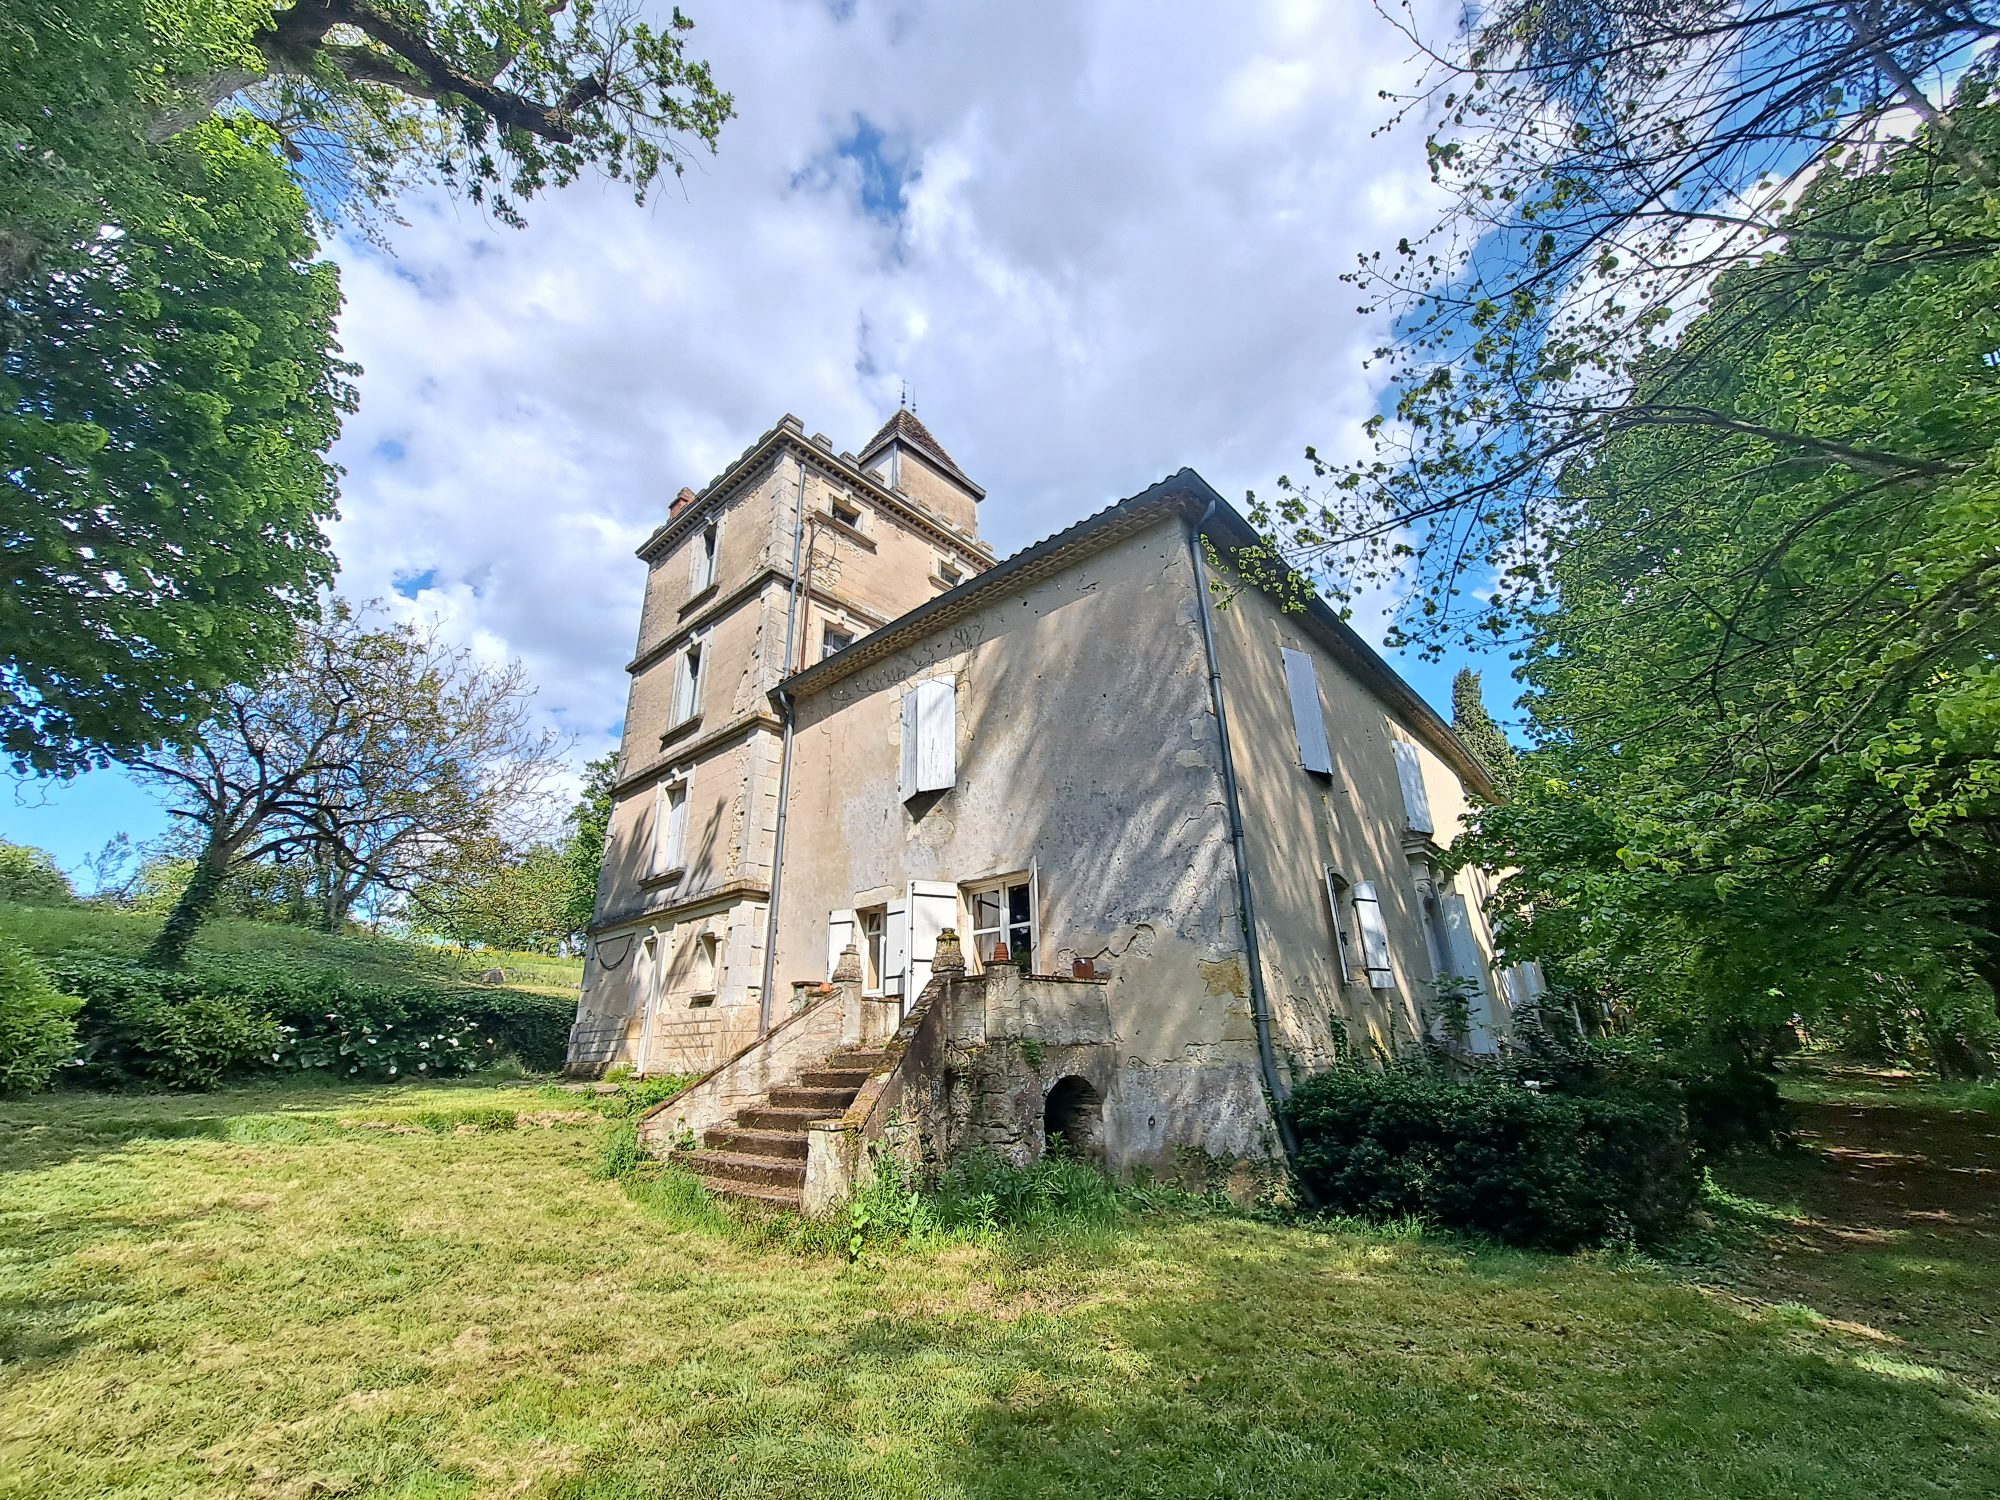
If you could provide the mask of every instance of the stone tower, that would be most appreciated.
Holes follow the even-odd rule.
[[[680,491],[666,520],[637,551],[648,571],[612,811],[570,1061],[586,1072],[627,1064],[647,1074],[702,1072],[755,1040],[763,1017],[783,1017],[791,980],[825,975],[776,975],[768,1007],[763,992],[787,709],[775,690],[788,674],[845,647],[993,564],[977,530],[982,489],[966,477],[914,413],[899,409],[857,454],[839,453],[789,414],[703,489]]]

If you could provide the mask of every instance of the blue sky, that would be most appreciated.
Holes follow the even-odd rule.
[[[981,528],[1004,555],[1187,464],[1233,497],[1301,469],[1303,449],[1355,455],[1380,394],[1362,364],[1381,336],[1339,277],[1360,255],[1423,228],[1438,211],[1416,130],[1376,137],[1384,90],[1410,81],[1409,44],[1369,8],[1277,0],[1228,8],[1134,0],[1032,0],[1006,7],[745,0],[694,8],[694,41],[739,105],[718,152],[640,208],[621,192],[587,183],[529,204],[527,230],[504,229],[464,202],[423,194],[409,200],[392,251],[341,243],[344,353],[362,365],[361,402],[334,455],[347,469],[335,539],[343,594],[428,618],[488,657],[524,660],[548,723],[575,739],[578,762],[616,743],[643,572],[632,554],[682,485],[701,486],[786,411],[850,449],[880,425],[908,382],[924,420],[987,493]],[[46,846],[70,867],[119,830],[147,838],[164,823],[150,799],[109,773],[0,798],[0,836]],[[1447,708],[1452,665],[1396,664],[1433,703]],[[1377,639],[1389,597],[1362,599],[1355,624]],[[1453,9],[1419,4],[1420,24],[1448,25]],[[1504,668],[1489,674],[1489,703],[1505,709]]]

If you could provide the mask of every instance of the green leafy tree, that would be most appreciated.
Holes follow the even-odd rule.
[[[419,914],[412,926],[463,946],[547,953],[559,952],[575,935],[570,925],[573,873],[566,849],[544,842],[516,852],[495,851],[478,859],[476,873],[418,890],[412,905]]]
[[[1454,676],[1452,687],[1453,729],[1486,769],[1503,795],[1511,794],[1517,763],[1517,754],[1506,734],[1486,709],[1479,672],[1462,667]]]
[[[310,218],[378,226],[410,183],[434,175],[512,224],[531,195],[591,173],[629,184],[638,196],[714,143],[732,105],[684,46],[691,23],[676,10],[655,25],[625,3],[466,0],[0,0],[8,88],[0,93],[0,561],[8,586],[0,608],[0,753],[35,771],[65,774],[173,738],[208,713],[225,684],[252,681],[288,649],[292,624],[332,575],[323,525],[334,511],[336,473],[324,456],[354,395],[332,335],[339,294],[333,267],[316,263]]]
[[[2000,462],[1990,437],[2000,419],[2000,257],[1972,248],[1994,232],[2000,199],[1978,172],[1914,148],[1827,165],[1801,200],[1782,253],[1719,279],[1708,308],[1639,380],[1637,400],[1653,401],[1661,383],[1708,410],[1745,417],[1741,431],[1650,424],[1618,429],[1571,463],[1563,479],[1577,516],[1551,565],[1558,602],[1535,619],[1523,672],[1537,749],[1523,761],[1515,800],[1484,812],[1474,853],[1520,871],[1503,888],[1516,934],[1638,1013],[1684,1025],[1722,1018],[1762,1027],[1796,1014],[1840,1020],[1898,993],[1924,1009],[1938,1065],[1966,1073],[1987,1067],[2000,969]],[[1959,105],[1946,124],[1959,150],[1983,159],[2000,150],[2000,106]],[[1838,440],[1839,456],[1762,432],[1766,426]],[[1855,460],[1858,432],[1885,459]]]
[[[74,772],[114,747],[146,745],[281,650],[333,567],[322,525],[335,512],[336,472],[325,455],[353,398],[333,335],[339,297],[335,268],[316,261],[298,190],[287,178],[262,127],[216,121],[187,132],[161,154],[179,189],[159,219],[127,220],[95,242],[86,265],[18,291],[0,311],[0,540],[8,586],[0,601],[0,751],[37,771]]]
[[[31,955],[11,942],[0,941],[0,1093],[36,1091],[47,1086],[57,1067],[74,1054],[76,1038],[74,1016],[81,1002],[57,991]]]
[[[46,850],[0,840],[0,901],[29,905],[65,905],[75,900],[75,892],[68,877]]]
[[[298,629],[290,661],[252,687],[229,687],[217,712],[199,726],[188,745],[132,756],[125,762],[136,775],[160,788],[196,846],[193,868],[148,955],[154,964],[177,966],[234,876],[265,861],[315,860],[336,929],[359,894],[373,886],[398,895],[419,887],[432,867],[459,865],[506,834],[513,820],[535,821],[541,788],[559,761],[561,746],[531,722],[529,689],[518,663],[492,670],[431,632],[407,625],[378,626],[343,605]]]
[[[1734,336],[1725,318],[1682,331],[1725,272],[1758,270],[1775,305],[1813,296],[1816,282],[1868,228],[1826,226],[1812,255],[1800,252],[1797,232],[1838,202],[1804,192],[1818,173],[1846,170],[1916,122],[1902,153],[1922,161],[1878,207],[1882,223],[1924,224],[1937,182],[2000,186],[1993,145],[1932,102],[1946,76],[1963,104],[1983,100],[1994,68],[2000,0],[1745,0],[1722,8],[1702,0],[1505,0],[1464,11],[1463,29],[1424,48],[1433,65],[1394,117],[1426,126],[1430,173],[1451,204],[1433,230],[1364,256],[1351,276],[1368,310],[1392,321],[1393,332],[1370,360],[1390,384],[1363,454],[1307,450],[1308,473],[1252,503],[1278,558],[1321,576],[1339,599],[1381,584],[1406,594],[1395,638],[1437,655],[1458,639],[1509,636],[1553,597],[1558,560],[1580,499],[1570,479],[1573,465],[1629,432],[1677,436],[1694,464],[1753,442],[1779,463],[1844,468],[1865,483],[1924,476],[1935,455],[1891,441],[1865,405],[1729,400],[1708,381],[1712,349]],[[1899,257],[1943,264],[2000,251],[2000,235],[1988,215],[1960,213],[1926,231],[1896,235]],[[1879,368],[1902,359],[1895,328],[1851,328],[1845,354]],[[1641,530],[1672,528],[1671,511],[1633,515]],[[1989,349],[1967,328],[1954,358]]]
[[[620,760],[615,750],[586,764],[582,794],[570,813],[569,835],[564,846],[564,857],[570,869],[569,893],[563,927],[572,939],[581,940],[593,918]]]

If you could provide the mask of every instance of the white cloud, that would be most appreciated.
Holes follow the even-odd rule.
[[[397,580],[463,639],[526,659],[552,720],[600,751],[621,717],[642,569],[631,554],[682,484],[701,486],[785,410],[852,449],[883,419],[907,378],[924,419],[987,492],[982,527],[1003,554],[1187,463],[1232,495],[1298,468],[1305,444],[1347,452],[1376,397],[1361,362],[1382,331],[1363,324],[1341,272],[1437,214],[1416,128],[1371,141],[1385,108],[1375,91],[1406,73],[1407,42],[1365,6],[1053,3],[982,7],[859,4],[849,19],[808,0],[743,0],[695,8],[694,43],[739,102],[718,154],[642,210],[616,190],[585,186],[529,205],[531,228],[512,232],[449,200],[414,203],[394,260],[344,247],[345,347],[365,368],[361,405],[337,452],[349,471],[337,537],[348,595],[392,597]],[[865,120],[880,161],[839,153]],[[882,165],[903,169],[901,211],[883,199]]]

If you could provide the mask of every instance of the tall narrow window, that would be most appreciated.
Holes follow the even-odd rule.
[[[862,933],[861,952],[863,972],[863,990],[865,994],[878,995],[883,992],[884,952],[886,925],[886,909],[880,906],[861,910],[858,914]]]
[[[1342,906],[1350,888],[1348,882],[1331,866],[1325,866],[1324,874],[1334,935],[1334,947],[1340,979],[1345,984],[1353,981],[1358,963],[1351,950],[1351,941],[1348,926],[1342,914]]]
[[[651,874],[656,877],[667,875],[684,867],[684,855],[687,788],[684,782],[659,785],[656,794],[652,869]]]
[[[699,709],[704,649],[702,641],[698,639],[689,644],[683,658],[672,723],[678,725],[695,716]]]
[[[718,533],[718,524],[712,522],[703,529],[699,536],[693,554],[690,593],[699,594],[707,589],[715,582]]]
[[[1395,984],[1387,933],[1376,888],[1372,882],[1355,882],[1352,888],[1352,905],[1360,938],[1363,963],[1370,987],[1379,990],[1393,989]]]
[[[1302,769],[1315,774],[1331,775],[1332,762],[1315,665],[1309,654],[1281,647],[1281,655]]]

